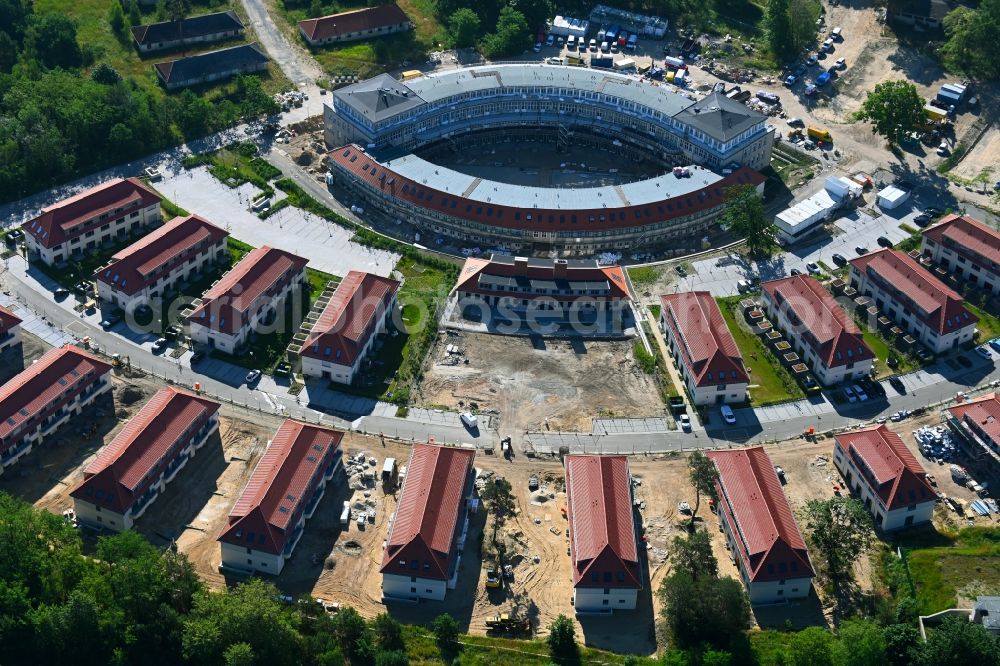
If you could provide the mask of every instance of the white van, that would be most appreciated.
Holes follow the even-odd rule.
[[[727,404],[723,404],[720,410],[722,415],[724,419],[727,424],[732,424],[736,423],[735,415],[731,407]]]
[[[566,41],[566,44],[568,48],[574,48],[576,44],[576,36],[574,35],[569,35]]]
[[[478,427],[478,422],[477,417],[470,412],[463,412],[460,416],[462,423],[470,430],[476,430]]]
[[[842,32],[842,28],[838,26],[833,28],[830,33],[830,37],[836,41],[840,41],[843,39]]]
[[[592,38],[589,41],[589,47],[590,51],[596,51],[597,49],[597,43],[596,39]]]

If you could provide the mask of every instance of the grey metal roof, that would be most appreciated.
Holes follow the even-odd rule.
[[[980,617],[984,627],[995,632],[1000,631],[1000,596],[978,596],[975,605],[975,616]]]
[[[564,259],[563,261],[568,268],[586,268],[595,269],[600,267],[595,259]],[[527,266],[537,268],[553,268],[555,264],[554,260],[541,257],[520,257],[527,260]],[[497,264],[514,265],[516,257],[512,255],[507,255],[493,254],[491,257],[491,262]]]
[[[700,166],[689,166],[690,177],[678,177],[670,173],[649,179],[624,184],[575,189],[525,186],[483,179],[429,162],[413,154],[408,154],[398,158],[381,162],[388,168],[402,176],[449,194],[463,197],[471,201],[523,208],[535,208],[552,210],[613,209],[658,202],[691,193],[718,182],[725,177]]]
[[[411,88],[387,74],[384,73],[370,79],[333,91],[336,97],[373,122],[379,122],[403,112],[422,106],[425,102]]]
[[[144,25],[132,26],[131,31],[137,43],[142,44],[177,41],[182,38],[190,40],[235,30],[243,30],[244,26],[234,11],[225,11],[187,18],[177,21],[168,21]]]
[[[715,91],[698,102],[690,106],[677,116],[678,119],[722,142],[728,141],[767,118],[764,115]]]
[[[185,57],[176,60],[158,63],[154,66],[165,83],[199,80],[212,73],[229,72],[243,68],[251,68],[265,64],[269,59],[256,43],[235,46]]]

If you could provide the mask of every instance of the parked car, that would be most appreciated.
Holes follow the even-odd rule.
[[[845,385],[843,392],[849,403],[855,403],[858,399],[851,387]]]
[[[815,262],[810,262],[806,264],[807,271],[811,274],[818,274],[822,272],[820,266]]]
[[[828,71],[824,71],[818,76],[815,81],[815,85],[822,86],[829,82],[831,76]]]
[[[893,243],[889,239],[883,236],[879,236],[877,240],[878,245],[885,248],[893,248]]]
[[[930,215],[935,217],[943,214],[942,210],[936,207],[924,207],[923,213]]]
[[[846,69],[846,59],[842,57],[838,59],[835,63],[835,67],[840,70],[842,70]]]
[[[246,376],[246,382],[248,386],[254,385],[261,377],[261,371],[256,369],[250,371]]]
[[[70,290],[63,288],[57,288],[54,292],[54,296],[55,300],[60,301],[66,299],[70,294]]]
[[[921,227],[925,227],[929,225],[932,220],[932,216],[926,213],[922,213],[914,218],[914,223]]]
[[[867,401],[869,397],[866,392],[862,389],[859,384],[852,385],[853,390],[861,402]]]
[[[792,268],[789,275],[793,276],[802,275],[802,271],[797,268]]]
[[[555,42],[555,37],[554,35],[550,33],[547,38],[545,42],[546,46],[553,46]]]
[[[813,66],[817,65],[818,61],[818,55],[816,54],[811,54],[807,59],[806,64],[809,66]]]
[[[857,246],[855,249],[857,254],[860,255],[864,255],[868,253],[868,249],[865,247],[861,246]]]
[[[832,259],[837,265],[842,267],[847,265],[848,261],[844,256],[838,253],[832,254]]]
[[[988,360],[992,360],[992,354],[988,348],[984,346],[979,346],[975,348],[976,352]]]
[[[791,87],[797,82],[797,77],[794,75],[788,75],[784,80],[784,85]]]
[[[736,420],[735,415],[732,409],[729,405],[723,404],[720,409],[722,415],[724,419],[727,424],[735,424]]]
[[[998,352],[1000,352],[1000,338],[994,338],[989,341],[988,345]]]
[[[805,127],[804,121],[798,117],[794,117],[787,120],[787,125],[795,127]]]
[[[160,337],[153,344],[152,348],[154,352],[161,352],[167,347],[168,339]]]
[[[111,329],[121,321],[121,316],[113,315],[108,317],[101,322],[101,327],[106,331]]]
[[[692,429],[691,420],[688,414],[685,413],[680,416],[679,421],[682,431],[686,432],[690,432]]]
[[[808,84],[803,92],[807,96],[812,96],[817,90],[816,85],[812,84]]]
[[[820,47],[822,51],[826,53],[832,51],[834,44],[834,40],[831,38],[829,38],[824,41]]]
[[[792,71],[795,75],[800,77],[806,73],[807,69],[806,65],[800,64]]]
[[[737,282],[737,288],[740,293],[744,293],[753,289],[753,286],[751,282],[747,280],[741,280]]]
[[[478,429],[478,420],[476,416],[470,412],[464,412],[459,416],[464,426],[471,431],[474,431]]]
[[[889,378],[889,383],[899,394],[905,394],[906,392],[905,386],[903,384],[901,379],[897,376],[893,376]]]

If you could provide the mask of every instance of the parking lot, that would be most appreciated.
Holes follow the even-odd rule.
[[[364,246],[351,241],[353,232],[294,207],[286,207],[263,221],[247,209],[250,203],[259,193],[250,183],[231,189],[213,177],[204,166],[168,175],[156,185],[157,189],[179,206],[227,230],[233,237],[256,247],[267,245],[292,252],[309,259],[309,266],[324,272],[342,276],[351,270],[365,271],[383,276],[389,275],[399,258],[397,254]]]
[[[676,291],[707,290],[717,297],[738,294],[737,282],[751,278],[766,281],[788,276],[794,268],[806,274],[808,263],[817,263],[833,269],[837,268],[832,255],[839,254],[849,260],[859,256],[855,248],[859,246],[872,251],[879,249],[878,238],[883,236],[895,244],[909,237],[910,233],[900,227],[905,224],[917,229],[914,219],[920,212],[920,208],[904,204],[902,211],[892,211],[895,215],[882,214],[875,218],[863,210],[854,210],[832,222],[836,230],[835,234],[819,233],[812,242],[790,248],[784,253],[763,262],[747,262],[742,259],[712,258],[692,263],[688,275],[675,281],[672,288]]]

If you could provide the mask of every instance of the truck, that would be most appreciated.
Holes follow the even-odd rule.
[[[671,69],[686,69],[686,65],[682,59],[676,57],[668,56],[664,58],[665,66]]]
[[[419,70],[408,70],[401,73],[401,80],[405,82],[422,76],[422,72]]]
[[[632,51],[636,49],[637,45],[638,35],[634,33],[630,34],[625,44],[625,48]]]
[[[609,56],[594,55],[596,56],[591,57],[590,64],[592,68],[612,69],[614,66],[613,58]]]
[[[350,520],[351,516],[351,508],[349,500],[344,500],[343,505],[342,512],[340,518],[340,523],[342,527],[349,527]]]
[[[807,126],[807,135],[812,138],[818,141],[828,142],[832,142],[832,135],[828,129],[818,126]]]
[[[526,619],[513,617],[508,613],[503,613],[492,616],[486,620],[487,632],[492,633],[524,634],[530,632],[530,621]]]
[[[398,476],[399,472],[396,459],[395,458],[387,457],[384,462],[381,474],[381,481],[383,486],[390,487],[395,486],[398,481]]]
[[[625,58],[614,62],[614,69],[619,70],[623,70],[634,69],[636,65],[635,60],[629,58]]]

